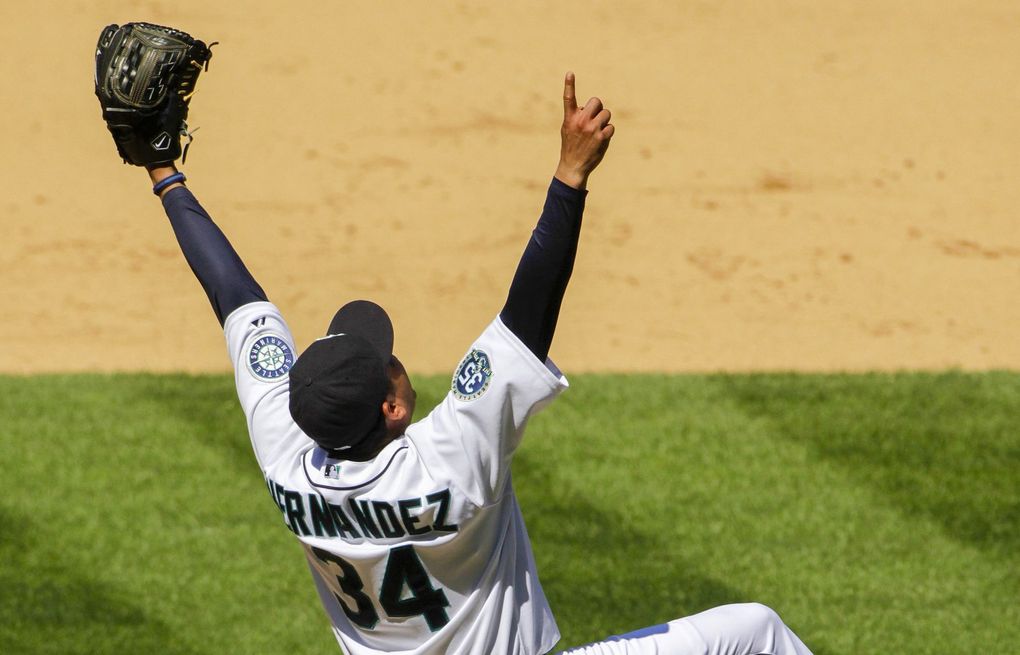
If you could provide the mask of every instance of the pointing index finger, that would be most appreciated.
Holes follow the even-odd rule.
[[[575,80],[574,73],[568,71],[565,77],[563,97],[564,112],[565,118],[577,110],[575,91]]]

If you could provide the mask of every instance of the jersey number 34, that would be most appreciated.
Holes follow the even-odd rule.
[[[431,631],[438,631],[450,621],[445,608],[449,606],[449,602],[443,590],[434,587],[418,556],[410,544],[391,549],[378,598],[380,604],[390,618],[407,618],[422,615]],[[336,599],[351,622],[366,630],[374,629],[379,620],[379,614],[365,590],[363,581],[355,568],[346,560],[330,552],[313,547],[312,551],[323,564],[334,564],[341,570],[336,579],[342,591],[355,602],[356,608],[352,609],[347,601],[334,593]],[[410,594],[405,597],[405,587]]]

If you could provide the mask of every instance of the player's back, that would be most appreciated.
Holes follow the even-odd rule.
[[[301,539],[319,593],[340,642],[353,655],[398,651],[412,653],[539,653],[549,651],[558,639],[555,623],[539,583],[526,531],[512,489],[492,504],[481,506],[471,501],[450,475],[428,468],[429,455],[420,451],[417,443],[428,438],[428,418],[388,445],[376,459],[366,463],[331,460],[319,449],[310,449],[302,456],[301,479],[286,474],[283,481],[268,478],[286,525]]]
[[[296,352],[292,336],[277,308],[267,301],[248,304],[228,316],[225,326],[240,401],[245,412],[254,452],[285,523],[301,540],[321,598],[338,639],[350,655],[368,655],[398,651],[407,655],[538,655],[550,651],[560,636],[540,585],[526,531],[510,478],[510,463],[530,417],[568,385],[555,368],[541,362],[497,319],[481,334],[455,372],[450,392],[428,416],[415,424],[368,462],[332,459],[300,430],[290,415],[287,372]]]

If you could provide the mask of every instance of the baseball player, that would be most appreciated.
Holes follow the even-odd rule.
[[[352,301],[338,310],[322,336],[300,352],[285,321],[173,166],[179,151],[163,152],[161,134],[138,136],[136,126],[115,115],[110,129],[125,160],[145,166],[185,257],[203,287],[222,326],[255,456],[283,523],[300,541],[315,585],[338,642],[349,655],[372,655],[397,652],[407,655],[540,655],[552,652],[560,636],[542,589],[509,468],[529,419],[569,385],[548,354],[577,247],[589,176],[602,160],[615,130],[610,112],[597,97],[577,106],[574,75],[568,72],[564,82],[560,156],[541,215],[522,256],[504,306],[469,348],[454,371],[449,393],[425,418],[411,424],[417,396],[402,362],[395,356],[393,327],[383,308],[366,300]],[[570,651],[587,654],[806,654],[810,652],[773,611],[759,604],[725,606]],[[97,87],[106,88],[106,71],[120,67],[111,36],[97,58]],[[209,60],[191,59],[196,68]]]

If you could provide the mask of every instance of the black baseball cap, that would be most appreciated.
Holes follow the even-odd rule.
[[[381,407],[389,391],[389,380],[387,369],[392,357],[393,329],[390,319],[380,306],[368,300],[357,300],[344,305],[335,313],[325,336],[313,342],[299,357],[290,371],[289,380],[290,395],[289,404],[290,413],[298,426],[322,448],[342,459],[357,459],[370,453],[386,435],[386,426]]]

